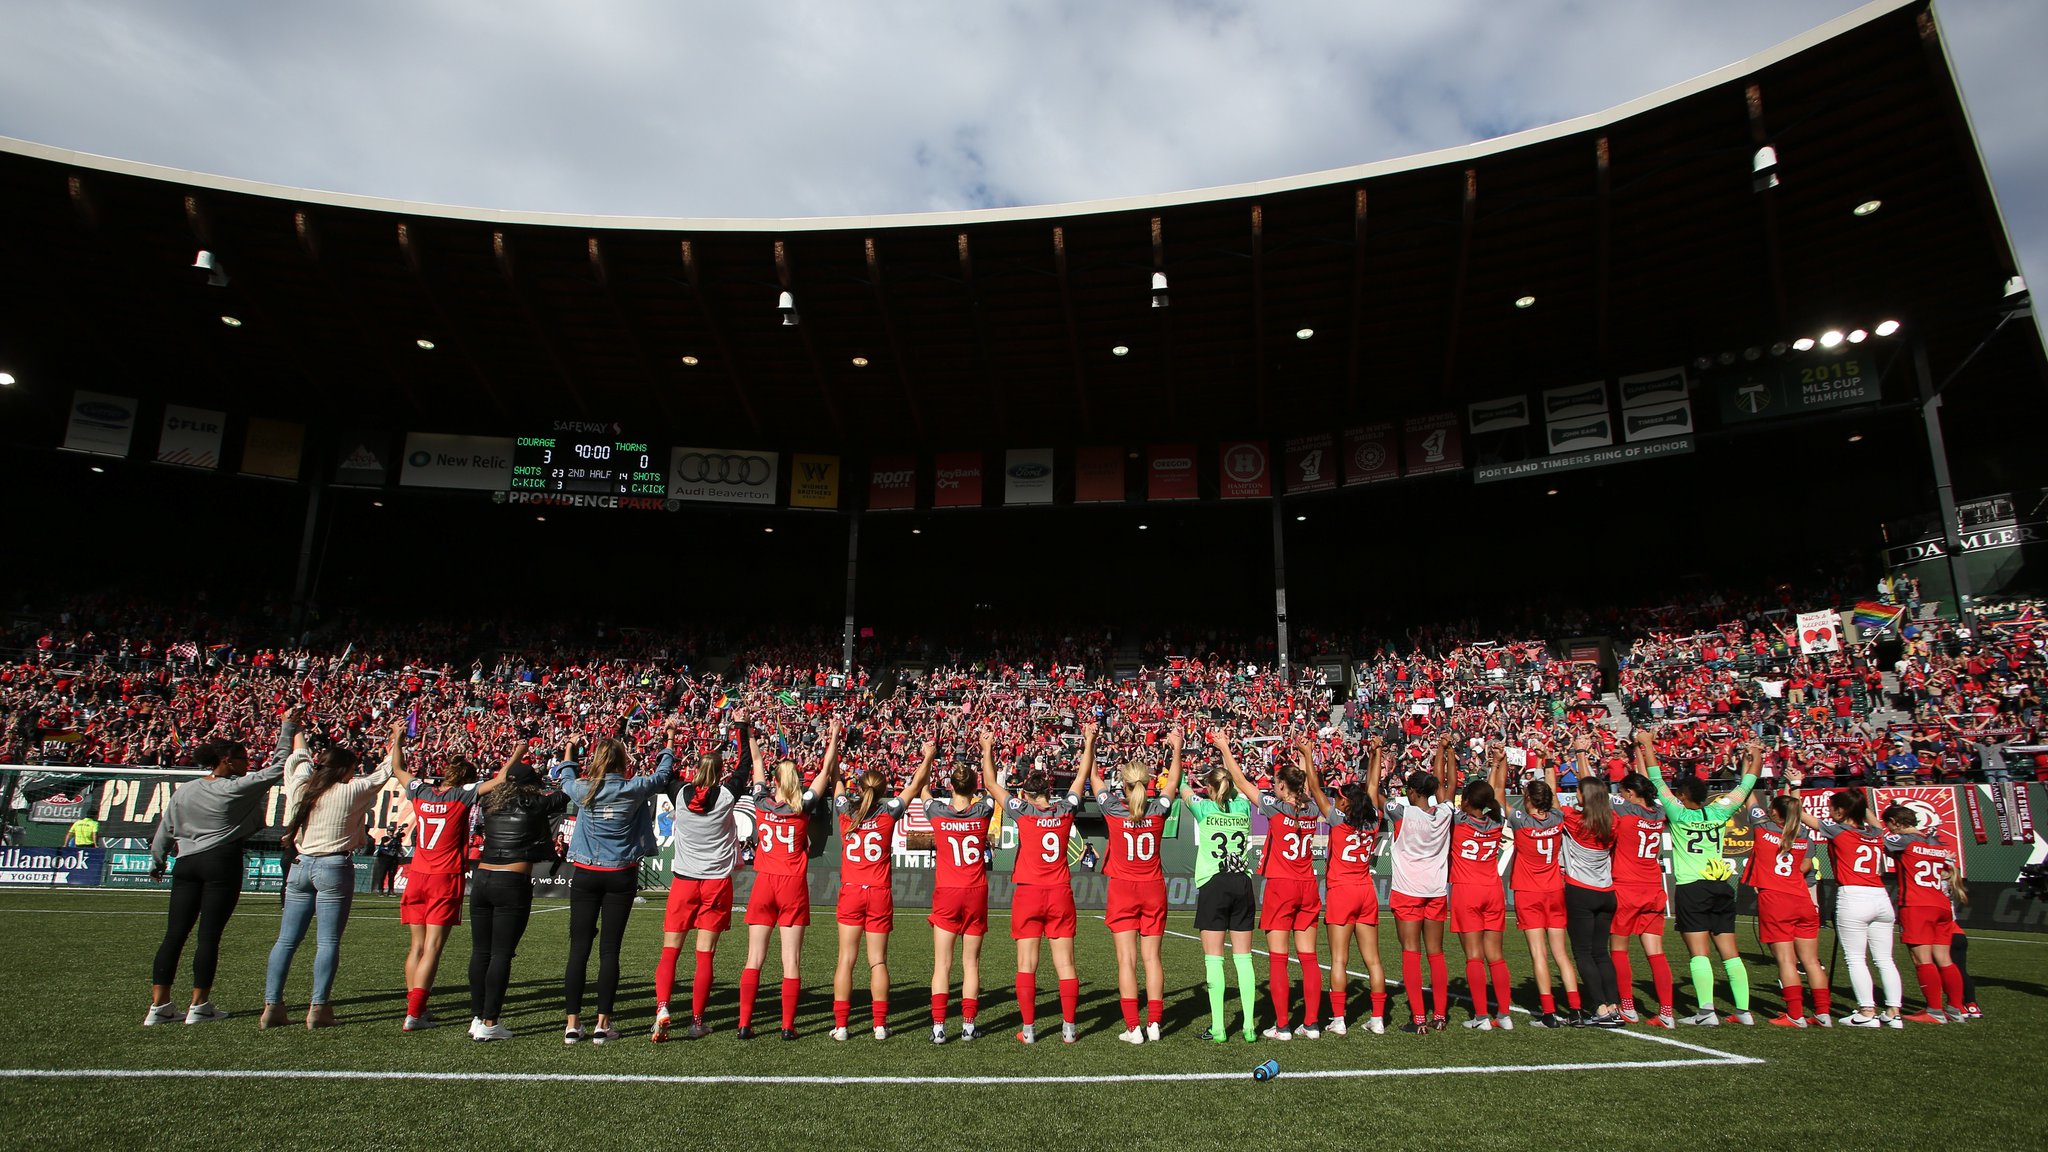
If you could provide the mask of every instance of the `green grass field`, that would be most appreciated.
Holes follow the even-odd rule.
[[[1049,959],[1041,972],[1040,1027],[1053,1020],[1053,1043],[1016,1044],[1011,945],[1001,920],[989,939],[984,1042],[928,1044],[929,933],[918,911],[900,911],[892,952],[894,1038],[830,1042],[831,910],[821,909],[805,954],[806,995],[796,1043],[775,1038],[779,973],[771,951],[758,1018],[770,1026],[765,1038],[742,1044],[732,1036],[743,933],[722,942],[708,1040],[649,1044],[660,903],[637,907],[627,938],[618,1045],[565,1049],[559,1039],[565,912],[537,913],[515,965],[508,1020],[519,1038],[485,1046],[465,1038],[467,929],[457,929],[444,962],[436,1009],[453,1027],[402,1034],[404,933],[394,900],[359,898],[344,944],[335,1030],[257,1031],[264,963],[278,923],[274,896],[247,894],[227,935],[215,999],[236,1017],[210,1026],[141,1028],[149,963],[162,929],[162,895],[7,891],[0,903],[0,1011],[10,1025],[0,1043],[0,1146],[133,1148],[618,1147],[1180,1148],[1302,1142],[1305,1146],[1644,1147],[1653,1141],[1751,1149],[1897,1146],[2018,1149],[2048,1146],[2039,1061],[2048,1037],[2048,939],[1974,937],[1971,958],[1987,1020],[1963,1026],[1797,1032],[1768,1028],[1582,1030],[1370,1036],[1216,1045],[1199,1037],[1207,1016],[1199,949],[1191,939],[1167,938],[1168,1034],[1158,1045],[1121,1045],[1112,944],[1099,922],[1082,924],[1082,1042],[1060,1045]],[[236,1070],[235,1077],[21,1076],[20,1070]],[[1777,1009],[1774,970],[1749,953],[1759,1012]],[[298,957],[288,994],[301,1017],[311,978],[311,936]],[[1282,1065],[1278,1081],[1254,1083],[1251,1067],[1270,1056]],[[1511,934],[1507,952],[1519,980],[1527,973],[1527,952]],[[1455,992],[1464,988],[1455,937],[1448,950]],[[1388,971],[1399,978],[1392,930],[1385,933]],[[1353,1017],[1364,1014],[1363,981],[1353,981]],[[290,1078],[305,1072],[373,1074],[359,1078]],[[1849,1000],[1846,974],[1836,973],[1837,1005]],[[865,1022],[864,994],[856,994],[854,1024]],[[688,957],[677,990],[687,1005]],[[1919,1001],[1907,966],[1909,1009]]]

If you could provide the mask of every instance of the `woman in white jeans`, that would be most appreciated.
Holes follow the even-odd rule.
[[[1897,915],[1883,881],[1884,853],[1882,827],[1870,821],[1863,789],[1843,789],[1830,794],[1827,820],[1803,813],[1803,822],[1827,838],[1831,868],[1838,885],[1836,927],[1859,1008],[1854,1014],[1841,1017],[1838,1022],[1847,1026],[1901,1028],[1902,980],[1893,957]],[[1869,965],[1873,959],[1884,985],[1885,1013],[1879,1016]],[[1804,780],[1802,775],[1792,774],[1786,780],[1796,790]]]

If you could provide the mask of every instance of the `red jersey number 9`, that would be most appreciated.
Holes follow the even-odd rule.
[[[1045,831],[1041,838],[1041,844],[1042,862],[1049,864],[1057,863],[1061,858],[1062,846],[1059,834],[1054,831]]]

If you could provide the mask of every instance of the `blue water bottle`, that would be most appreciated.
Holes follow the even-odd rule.
[[[1277,1077],[1279,1070],[1277,1059],[1268,1059],[1253,1069],[1253,1077],[1256,1081],[1265,1082]]]

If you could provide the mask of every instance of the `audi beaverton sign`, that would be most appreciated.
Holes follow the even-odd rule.
[[[777,452],[696,447],[677,447],[672,450],[668,493],[673,499],[771,506],[776,502],[779,465]]]

